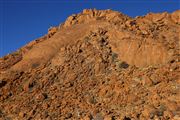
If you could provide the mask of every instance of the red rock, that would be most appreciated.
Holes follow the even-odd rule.
[[[46,35],[31,42],[20,49],[16,52],[8,55],[0,59],[0,116],[22,119],[70,119],[74,120],[79,119],[85,120],[98,119],[102,119],[113,120],[114,118],[125,119],[174,119],[178,119],[179,109],[179,102],[178,85],[180,82],[179,78],[180,64],[178,60],[179,40],[179,19],[179,10],[173,13],[160,13],[156,14],[152,13],[141,17],[132,18],[116,11],[108,10],[101,10],[92,9],[86,10],[81,13],[70,16],[64,23],[59,26],[50,28]]]

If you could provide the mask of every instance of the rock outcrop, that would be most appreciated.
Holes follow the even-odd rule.
[[[82,13],[72,15],[60,26],[51,27],[46,35],[29,43],[17,51],[4,57],[0,58],[0,119],[25,120],[29,119],[40,120],[68,120],[139,120],[156,119],[164,120],[169,119],[176,120],[180,119],[180,81],[179,77],[180,67],[180,59],[179,55],[180,38],[179,34],[180,28],[180,10],[170,13],[150,13],[144,16],[132,18],[116,11],[108,10],[85,9]]]

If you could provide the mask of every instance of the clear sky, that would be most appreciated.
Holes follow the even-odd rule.
[[[65,21],[66,18],[72,14],[81,12],[83,9],[87,8],[106,9],[110,9],[118,11],[133,17],[147,14],[149,12],[162,12],[166,11],[168,12],[172,12],[180,8],[180,0],[0,0],[0,57],[12,52],[23,46],[29,42],[37,38],[42,36],[47,33],[47,29],[51,26],[55,26]]]

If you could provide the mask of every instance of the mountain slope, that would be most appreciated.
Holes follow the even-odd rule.
[[[28,44],[17,51],[0,59],[0,117],[3,119],[58,119],[62,120],[67,119],[100,120],[104,119],[111,120],[122,119],[126,120],[135,119],[178,119],[180,112],[179,85],[180,81],[179,76],[179,49],[180,41],[179,39],[180,11],[176,11],[172,13],[159,13],[157,14],[151,13],[141,17],[131,18],[118,12],[110,10],[90,10],[85,10],[81,13],[70,16],[65,22],[59,26],[50,28],[48,34]]]

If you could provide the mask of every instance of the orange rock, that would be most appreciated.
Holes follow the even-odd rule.
[[[141,17],[131,18],[116,11],[108,10],[87,9],[81,13],[70,16],[60,27],[53,27],[48,30],[48,34],[31,42],[16,52],[8,55],[0,59],[0,118],[3,117],[11,119],[36,119],[58,119],[62,120],[67,119],[77,120],[81,118],[82,120],[103,119],[107,120],[120,119],[141,119],[139,120],[160,119],[179,119],[179,94],[178,90],[180,81],[179,78],[180,64],[178,50],[179,52],[179,39],[178,11],[173,13],[160,13],[156,14],[152,13]]]

